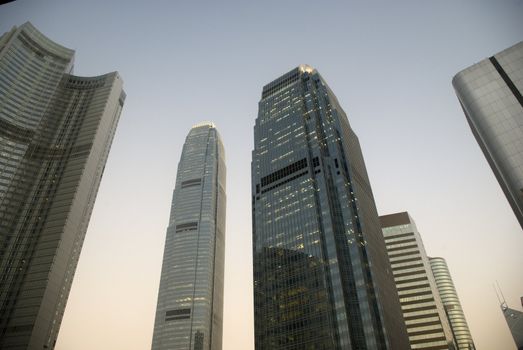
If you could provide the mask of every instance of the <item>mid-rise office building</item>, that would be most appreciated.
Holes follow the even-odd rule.
[[[48,39],[28,22],[0,36],[0,349],[53,349],[55,344],[86,231],[111,144],[125,99],[121,79],[116,72],[94,77],[81,77],[72,75],[74,52]]]
[[[252,155],[252,205],[254,285],[255,345],[256,350],[327,349],[408,349],[409,345],[373,196],[358,139],[350,126],[346,115],[325,81],[315,69],[305,65],[301,65],[266,85],[263,89],[254,131],[254,149]]]
[[[221,138],[214,124],[205,122],[194,126],[186,138],[178,168],[175,188],[173,194],[170,218],[167,230],[152,345],[152,350],[222,350],[222,342],[225,234],[226,196],[225,192],[226,180],[225,154]]]
[[[468,122],[477,141],[496,177],[521,226],[523,227],[523,74],[523,41],[513,46],[475,64],[458,73],[453,79],[453,85]]]
[[[451,331],[432,273],[429,261],[421,237],[413,220],[407,212],[401,212],[380,217],[383,232],[394,278],[397,288],[409,338],[411,349],[450,350],[455,349],[455,345]]]
[[[474,350],[475,348],[474,344],[465,316],[456,290],[445,259],[438,257],[429,257],[429,261],[436,284],[438,292],[442,302],[447,318],[449,322],[456,345],[458,350]]]

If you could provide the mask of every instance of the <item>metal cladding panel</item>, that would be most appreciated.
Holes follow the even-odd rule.
[[[173,196],[169,226],[167,231],[153,337],[152,349],[196,350],[201,349],[220,350],[222,346],[224,267],[225,236],[226,180],[225,155],[220,136],[213,124],[205,123],[192,128],[186,139],[178,167],[176,183]]]
[[[453,80],[453,85],[473,134],[484,154],[509,202],[521,226],[523,227],[523,99],[523,41],[458,73]]]

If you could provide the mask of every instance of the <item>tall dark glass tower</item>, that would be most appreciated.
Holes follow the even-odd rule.
[[[225,154],[220,136],[213,123],[202,123],[193,127],[186,138],[178,168],[176,183],[173,195],[169,225],[167,231],[159,291],[152,346],[152,350],[222,350],[222,344],[225,233],[226,197],[225,193],[226,179]]]
[[[264,87],[254,130],[255,144],[252,156],[252,196],[255,326],[255,346],[257,350],[325,349],[409,349],[409,344],[373,197],[358,139],[352,130],[345,114],[334,95],[318,72],[309,66],[301,65]]]
[[[523,312],[515,309],[509,308],[505,300],[503,300],[500,306],[510,331],[516,344],[517,350],[523,350]],[[523,307],[523,296],[521,300]]]
[[[0,349],[50,349],[54,348],[74,274],[104,168],[125,98],[120,77],[116,72],[94,77],[80,77],[72,75],[74,52],[53,42],[40,33],[29,22],[0,36]]]

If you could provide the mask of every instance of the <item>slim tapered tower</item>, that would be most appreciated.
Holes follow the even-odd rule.
[[[80,77],[72,75],[74,52],[51,41],[28,22],[0,37],[0,349],[50,349],[54,348],[71,285],[99,185],[125,98],[121,77],[115,72],[95,77]]]
[[[225,191],[226,179],[225,156],[221,138],[213,123],[201,123],[193,127],[186,138],[178,168],[176,183],[173,195],[169,224],[167,231],[152,344],[152,350],[222,350],[222,338],[225,234],[225,221],[226,199]]]
[[[254,130],[254,149],[252,155],[252,195],[255,331],[255,349],[260,350],[323,349],[409,349],[402,316],[370,185],[358,140],[335,96],[316,70],[303,64],[264,87]]]

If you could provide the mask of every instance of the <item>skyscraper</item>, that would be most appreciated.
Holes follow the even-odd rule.
[[[152,350],[221,350],[222,344],[225,233],[226,197],[225,192],[226,178],[225,155],[221,138],[213,123],[201,123],[193,127],[186,138],[178,168],[175,188],[173,194],[169,224],[167,231],[152,344]]]
[[[74,52],[53,42],[40,33],[28,22],[0,36],[0,349],[52,349],[55,343],[100,181],[125,98],[120,77],[116,72],[94,77],[79,77],[72,74]]]
[[[255,343],[256,350],[327,349],[408,349],[408,342],[375,205],[359,142],[335,96],[317,70],[305,65],[300,65],[264,87],[254,130],[254,149],[252,155],[252,183]]]
[[[450,325],[455,342],[456,342],[457,350],[474,350],[475,348],[473,340],[457,293],[445,260],[439,257],[429,257],[429,261],[436,284],[437,290],[441,299],[446,315]]]
[[[456,349],[449,324],[443,308],[432,273],[430,265],[421,237],[413,220],[407,212],[402,212],[388,215],[380,216],[380,219],[394,278],[397,288],[410,343],[412,349],[449,350]]]
[[[523,228],[523,75],[523,41],[458,73],[453,79],[453,85],[468,122],[476,139],[508,200],[520,224]]]
[[[509,308],[504,299],[501,304],[501,309],[514,340],[516,344],[517,350],[523,350],[523,312],[521,311]],[[521,299],[523,307],[523,296]]]

